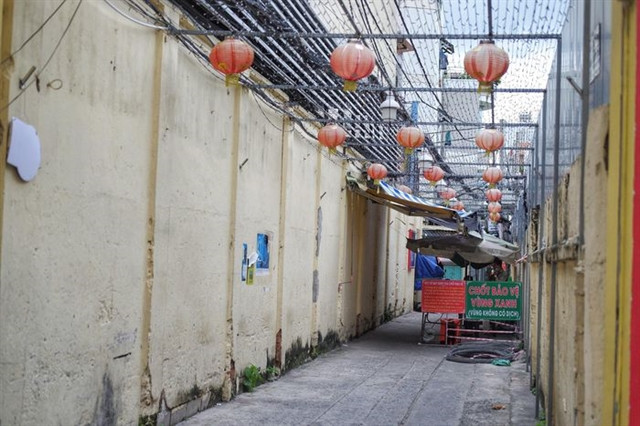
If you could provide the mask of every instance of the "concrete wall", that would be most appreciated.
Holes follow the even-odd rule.
[[[585,222],[584,251],[580,251],[578,244],[579,184],[581,177],[581,158],[571,167],[570,172],[561,179],[558,189],[558,217],[553,219],[553,196],[547,199],[544,209],[543,255],[534,255],[530,264],[531,306],[530,316],[532,372],[540,371],[540,388],[543,394],[541,401],[548,403],[550,366],[551,296],[552,263],[557,261],[553,353],[553,424],[563,425],[568,424],[601,425],[604,353],[605,349],[604,331],[605,248],[606,234],[603,225],[606,221],[607,171],[606,163],[607,135],[609,118],[607,106],[592,111],[589,121],[584,183],[585,187]],[[536,243],[540,228],[535,221],[530,228],[528,246],[535,251],[541,249]],[[552,247],[552,220],[557,220],[559,246]],[[538,282],[542,272],[542,298],[538,300]],[[540,338],[540,352],[537,347],[538,334]],[[542,320],[538,330],[538,314]]]
[[[36,126],[42,145],[42,164],[35,180],[24,184],[10,166],[5,170],[0,271],[0,420],[3,424],[99,424],[137,424],[139,419],[173,423],[241,390],[241,372],[247,365],[293,367],[344,339],[354,337],[411,308],[413,273],[406,268],[405,235],[420,223],[346,191],[344,177],[347,166],[339,157],[333,157],[242,88],[226,88],[218,77],[171,38],[123,19],[103,2],[84,1],[49,66],[39,74],[39,91],[34,83],[9,108],[9,114]],[[9,89],[3,103],[19,94],[18,83],[32,65],[43,66],[74,12],[75,4],[65,4],[44,29],[13,58]],[[57,2],[17,1],[10,19],[14,52],[54,10]],[[269,237],[270,265],[249,284],[240,277],[244,242],[250,253],[256,249],[258,232]],[[166,10],[177,21],[177,13]]]

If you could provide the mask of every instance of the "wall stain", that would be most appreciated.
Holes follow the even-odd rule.
[[[310,349],[308,343],[303,346],[302,341],[299,336],[296,340],[286,352],[285,359],[286,359],[285,364],[284,371],[287,371],[297,367],[305,363],[310,357]]]
[[[154,401],[152,394],[152,386],[150,370],[147,364],[143,373],[141,380],[141,386],[140,403],[144,406],[148,407],[152,405]]]
[[[318,331],[318,344],[316,350],[318,354],[326,353],[340,346],[342,343],[338,333],[333,330],[328,330],[327,335],[323,337],[322,333]]]
[[[109,426],[116,425],[117,423],[118,416],[112,381],[107,373],[105,372],[102,379],[102,390],[96,402],[96,406],[91,424],[97,426]]]
[[[315,256],[319,258],[320,245],[321,245],[322,223],[322,208],[318,206],[317,213],[317,222],[316,243],[316,247]]]
[[[312,303],[316,303],[318,299],[319,289],[319,272],[317,269],[313,271],[312,292]]]

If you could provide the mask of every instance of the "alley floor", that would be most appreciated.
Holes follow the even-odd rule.
[[[491,364],[464,364],[445,360],[449,347],[419,343],[421,317],[420,313],[410,313],[383,325],[371,332],[282,376],[279,380],[259,386],[252,392],[243,393],[228,403],[222,403],[181,423],[185,426],[206,425],[424,425],[435,426],[464,425],[534,425],[535,396],[529,391],[529,376],[523,361],[516,361],[510,366],[495,366]]]

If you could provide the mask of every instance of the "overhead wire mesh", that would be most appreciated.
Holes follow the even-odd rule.
[[[438,190],[427,183],[420,173],[428,164],[439,164],[447,174],[443,183],[454,188],[469,210],[483,209],[486,185],[480,178],[483,168],[494,163],[502,168],[506,176],[499,186],[504,193],[503,206],[507,212],[512,211],[525,190],[532,159],[531,146],[558,35],[562,29],[570,1],[544,0],[494,1],[491,5],[491,26],[488,20],[488,0],[441,1],[437,0],[336,0],[329,2],[320,0],[170,0],[194,25],[189,29],[172,22],[148,0],[125,0],[140,13],[150,8],[149,18],[168,26],[168,31],[206,64],[207,47],[194,36],[208,36],[213,43],[229,34],[241,38],[254,47],[256,57],[253,67],[261,79],[244,76],[241,81],[266,103],[292,119],[301,131],[314,139],[318,127],[328,122],[338,122],[349,134],[346,146],[355,150],[359,155],[342,154],[351,161],[384,163],[389,170],[391,183],[408,185],[416,195],[438,202]],[[491,32],[498,45],[509,53],[510,69],[500,80],[492,98],[476,93],[476,82],[464,74],[463,55]],[[341,91],[342,82],[330,69],[329,58],[334,48],[347,40],[348,36],[359,37],[376,55],[376,71],[352,93]],[[428,137],[425,146],[408,159],[394,139],[397,129],[406,124],[419,125]],[[505,133],[505,147],[494,156],[486,157],[474,144],[475,133],[492,122]],[[398,121],[382,123],[379,105],[388,96],[394,96],[401,106]],[[286,95],[285,101],[273,96],[274,90]]]

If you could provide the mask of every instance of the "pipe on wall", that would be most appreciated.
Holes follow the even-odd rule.
[[[559,174],[559,159],[561,100],[562,48],[562,39],[557,39],[556,95],[555,104],[554,143],[553,186],[553,193],[552,232],[552,245],[557,245],[558,241],[558,224],[559,196],[558,192]],[[547,397],[547,418],[550,425],[553,426],[554,422],[553,417],[553,401],[554,393],[553,389],[554,379],[555,332],[556,300],[557,276],[557,260],[553,260],[551,267],[551,278],[550,299],[549,303],[550,311],[548,361],[548,367],[549,371],[548,376]]]
[[[541,142],[542,146],[540,151],[536,151],[541,153],[541,180],[539,201],[540,205],[538,224],[539,229],[538,234],[538,251],[543,250],[544,239],[545,207],[544,209],[545,197],[546,165],[546,136],[547,114],[547,96],[543,97],[542,111]],[[539,264],[537,302],[536,347],[536,354],[537,358],[536,365],[535,383],[536,387],[536,406],[535,415],[536,419],[540,419],[540,396],[542,391],[541,386],[540,374],[541,370],[541,327],[542,323],[541,304],[543,283],[544,261],[544,256],[541,256]]]
[[[590,65],[591,67],[590,48],[591,18],[591,0],[584,0],[583,36],[582,57],[582,77],[581,100],[581,150],[582,156],[580,177],[580,198],[579,221],[579,243],[582,247],[584,243],[585,203],[585,187],[584,183],[585,179],[586,162],[585,153],[586,155],[587,132],[590,104]]]

